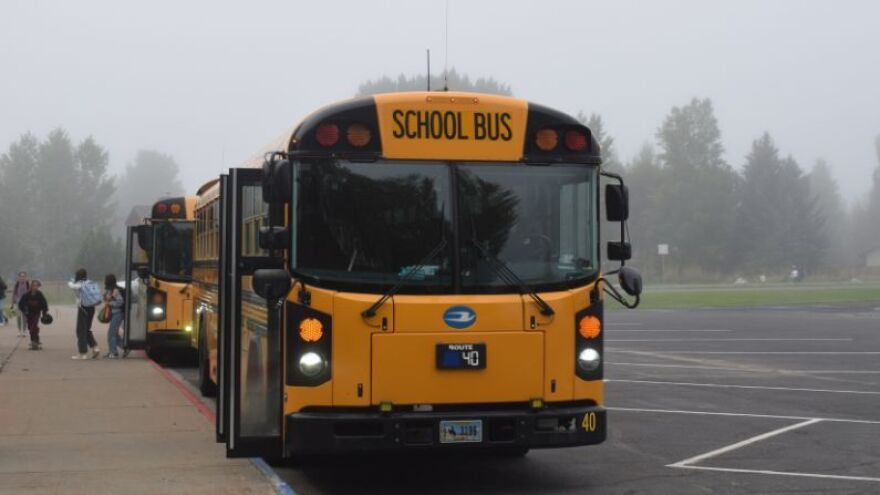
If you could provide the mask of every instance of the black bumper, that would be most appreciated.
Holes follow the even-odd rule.
[[[191,347],[191,339],[192,333],[181,330],[155,330],[147,333],[147,346],[152,349],[163,348],[184,348]]]
[[[606,411],[602,406],[589,405],[550,406],[539,410],[480,410],[435,412],[394,412],[390,413],[364,412],[341,413],[337,412],[307,412],[295,413],[287,416],[286,447],[291,455],[304,455],[372,451],[435,450],[468,450],[502,448],[544,448],[588,445],[602,443],[606,437]],[[440,443],[440,423],[451,420],[481,420],[482,441],[467,443]]]

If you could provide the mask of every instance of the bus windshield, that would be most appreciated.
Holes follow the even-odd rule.
[[[190,280],[192,273],[193,222],[172,222],[162,221],[153,224],[153,235],[152,272],[156,277],[173,280]]]
[[[595,167],[581,166],[430,162],[384,161],[362,163],[322,158],[294,162],[292,267],[296,273],[313,279],[313,283],[333,282],[372,291],[401,282],[411,291],[450,292],[515,292],[519,290],[497,272],[497,262],[507,266],[530,287],[571,286],[576,281],[596,274]]]

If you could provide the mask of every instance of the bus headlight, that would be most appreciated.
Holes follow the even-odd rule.
[[[578,356],[578,365],[586,371],[593,371],[597,369],[601,362],[601,357],[598,351],[592,348],[588,347],[583,349]]]
[[[299,358],[299,368],[303,375],[310,377],[316,376],[323,372],[326,366],[324,358],[315,352],[306,352]]]
[[[164,308],[163,308],[159,306],[154,306],[151,311],[151,314],[155,317],[159,317],[164,315]]]

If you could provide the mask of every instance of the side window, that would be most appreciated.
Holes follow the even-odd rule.
[[[242,194],[242,223],[241,227],[242,237],[242,255],[247,256],[264,256],[268,254],[267,250],[260,249],[258,245],[258,238],[259,228],[267,223],[268,211],[268,205],[262,200],[262,190],[260,186],[248,186],[243,189]]]

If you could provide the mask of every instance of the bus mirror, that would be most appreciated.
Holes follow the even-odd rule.
[[[642,278],[638,270],[632,268],[627,266],[623,266],[619,269],[618,276],[618,280],[621,287],[625,292],[631,296],[639,296],[642,291]]]
[[[151,233],[152,235],[152,228],[148,225],[140,225],[134,228],[137,238],[138,245],[141,250],[148,252],[151,250],[152,240]]]
[[[148,267],[142,266],[137,268],[137,273],[139,278],[145,281],[149,278],[149,271]]]
[[[280,249],[284,250],[288,249],[289,243],[289,228],[278,226],[272,226],[270,227],[262,227],[259,229],[258,242],[260,248],[266,250],[275,250]]]
[[[269,204],[282,204],[286,202],[291,195],[291,165],[289,161],[283,159],[277,160],[278,155],[274,154],[268,158],[264,162],[262,170],[262,186],[263,200]]]
[[[630,243],[625,241],[609,241],[607,244],[607,256],[609,260],[618,261],[625,261],[630,259],[632,255],[632,251]]]
[[[628,188],[622,184],[617,185],[613,184],[608,184],[605,188],[605,194],[606,216],[607,220],[611,222],[622,222],[628,220]]]
[[[253,278],[253,286],[254,290],[261,298],[265,299],[270,303],[286,298],[286,297],[292,286],[290,277],[286,271],[281,269],[259,269],[254,271]]]

